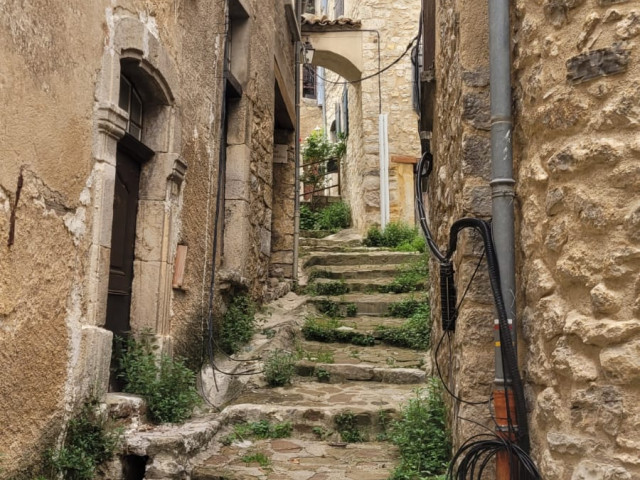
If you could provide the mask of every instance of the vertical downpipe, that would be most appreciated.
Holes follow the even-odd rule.
[[[499,266],[500,284],[511,329],[514,346],[516,342],[515,292],[514,199],[514,189],[512,147],[511,84],[510,34],[510,0],[489,0],[490,77],[491,107],[491,131],[492,177],[491,183],[492,197],[492,231]],[[495,382],[494,403],[498,435],[508,435],[508,416],[514,428],[514,397],[506,390],[511,380],[505,374],[502,362],[499,333],[495,329]],[[516,476],[518,472],[511,472],[511,459],[507,451],[497,455],[496,478],[500,480],[508,480]]]
[[[294,68],[295,72],[295,138],[294,149],[295,163],[294,188],[295,192],[294,209],[294,234],[293,257],[293,280],[296,284],[298,280],[298,266],[299,246],[300,224],[300,90],[301,86],[300,63],[301,42],[295,40],[295,64]],[[297,20],[300,21],[302,15],[301,8],[301,0],[296,1],[296,12]]]
[[[379,114],[379,153],[380,175],[380,219],[381,229],[384,229],[389,221],[389,162],[388,139],[388,114]]]

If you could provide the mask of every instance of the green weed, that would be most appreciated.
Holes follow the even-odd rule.
[[[401,248],[404,251],[424,251],[424,240],[420,242],[421,235],[419,233],[417,227],[413,227],[403,222],[390,222],[382,232],[378,226],[371,226],[363,242],[364,246],[373,247]]]
[[[389,479],[394,480],[412,480],[418,478],[428,478],[444,474],[450,459],[451,442],[446,423],[446,411],[442,396],[441,387],[436,379],[431,379],[427,388],[416,391],[416,396],[409,400],[408,404],[402,409],[401,419],[393,423],[389,439],[400,448],[401,462]]]
[[[426,256],[422,256],[418,261],[409,263],[404,265],[394,279],[390,284],[381,286],[379,290],[383,293],[406,293],[425,290],[428,277],[428,265]]]
[[[286,385],[290,383],[295,371],[295,356],[288,352],[278,349],[276,349],[269,354],[264,364],[264,375],[268,384],[273,387]]]
[[[62,477],[66,480],[92,480],[96,474],[99,465],[112,458],[120,441],[121,432],[111,427],[96,414],[94,406],[86,404],[78,415],[68,423],[65,441],[62,447],[56,450],[47,451],[45,462],[52,478]]]
[[[316,368],[315,375],[319,382],[329,382],[330,378],[330,372],[325,369],[321,368],[317,369]]]
[[[356,317],[358,312],[357,304],[353,303],[348,303],[346,306],[346,316],[349,317]]]
[[[421,309],[424,304],[426,304],[427,300],[418,300],[412,297],[396,302],[389,305],[388,314],[389,316],[406,318],[410,317]]]
[[[234,431],[222,439],[223,445],[229,445],[236,441],[242,441],[248,439],[261,439],[286,438],[291,436],[293,428],[291,422],[285,422],[273,424],[266,420],[261,420],[256,422],[246,422],[238,424],[234,426]]]
[[[415,309],[410,317],[400,327],[384,326],[378,326],[376,330],[376,337],[381,341],[387,344],[401,347],[412,348],[420,350],[429,350],[431,339],[431,322],[429,305],[425,302],[421,302],[419,306]]]
[[[143,337],[139,342],[131,338],[127,339],[120,360],[120,371],[118,376],[124,380],[124,392],[139,394],[146,400],[151,420],[157,423],[179,423],[190,417],[194,407],[200,403],[201,399],[197,392],[196,387],[195,373],[188,369],[181,359],[174,359],[162,353],[158,360],[150,341]]]
[[[247,295],[239,295],[234,297],[224,315],[220,337],[220,346],[222,350],[228,354],[232,354],[238,352],[242,346],[249,342],[255,332],[255,305]]]
[[[363,434],[358,428],[356,415],[351,411],[346,411],[335,416],[334,421],[337,430],[341,437],[342,441],[349,443],[365,442],[365,437]]]
[[[247,464],[257,463],[263,468],[267,467],[271,465],[271,461],[265,454],[260,452],[255,453],[247,454],[241,457],[241,461]]]

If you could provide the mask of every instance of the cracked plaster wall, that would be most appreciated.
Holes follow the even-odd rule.
[[[79,402],[96,391],[97,372],[108,366],[110,334],[90,323],[88,293],[91,247],[96,211],[96,174],[100,173],[92,156],[97,82],[103,67],[103,55],[111,50],[110,36],[118,17],[136,18],[157,39],[178,73],[169,86],[181,95],[175,100],[181,129],[176,135],[180,158],[189,166],[180,196],[166,201],[164,207],[182,212],[172,227],[172,241],[189,245],[183,290],[172,292],[167,314],[174,351],[187,355],[201,344],[193,333],[202,327],[201,311],[207,302],[220,129],[220,87],[223,22],[222,2],[201,2],[138,0],[56,3],[44,0],[26,3],[11,0],[0,5],[0,55],[6,68],[0,69],[0,130],[0,342],[0,425],[4,425],[0,446],[2,475],[25,470],[59,435],[63,422]],[[263,227],[261,212],[271,205],[270,171],[273,136],[273,53],[276,43],[283,54],[284,76],[292,78],[292,49],[281,0],[272,3],[254,2],[254,18],[261,18],[251,51],[253,73],[245,92],[254,104],[255,114],[247,124],[254,151],[252,158],[260,189],[252,191],[252,236]],[[265,295],[261,282],[267,277],[269,258],[249,250],[251,289],[256,299]],[[7,246],[18,181],[21,170],[24,184],[15,211],[15,241]]]

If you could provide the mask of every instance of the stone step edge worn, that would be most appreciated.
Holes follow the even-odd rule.
[[[319,370],[324,370],[330,375],[330,379],[328,383],[336,383],[331,381],[333,379],[359,381],[369,381],[390,384],[417,384],[424,383],[427,377],[426,372],[422,370],[413,368],[392,368],[378,367],[368,364],[332,364],[313,362],[306,360],[296,361],[296,373],[301,376],[311,377],[316,375]]]

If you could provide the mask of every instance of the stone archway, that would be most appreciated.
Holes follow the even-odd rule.
[[[345,31],[320,30],[316,31],[303,31],[303,42],[307,42],[314,48],[314,54],[311,63],[313,65],[324,67],[340,75],[348,81],[354,81],[360,79],[363,69],[362,38],[362,32],[358,31]]]

